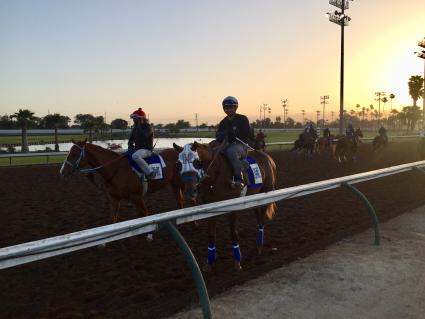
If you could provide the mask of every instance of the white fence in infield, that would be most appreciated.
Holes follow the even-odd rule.
[[[34,152],[30,153],[12,153],[0,154],[0,158],[8,158],[11,160],[12,158],[25,157],[46,157],[66,155],[69,153],[67,152]],[[288,142],[274,142],[266,143],[266,146],[278,146],[293,145],[295,141],[290,141]],[[388,136],[389,139],[404,139],[419,138],[419,135],[407,135],[403,136]],[[371,141],[375,138],[361,138],[362,141]],[[127,151],[125,150],[119,150],[115,152],[121,153]],[[156,149],[156,151],[160,151],[160,149]]]
[[[7,268],[83,249],[134,236],[157,231],[162,223],[171,222],[181,224],[224,214],[231,212],[260,206],[282,200],[306,195],[340,187],[346,184],[354,184],[391,175],[409,171],[413,169],[423,169],[425,165],[425,160],[391,167],[343,177],[306,184],[253,195],[219,202],[176,210],[155,215],[103,226],[68,234],[7,247],[0,249],[0,269]]]

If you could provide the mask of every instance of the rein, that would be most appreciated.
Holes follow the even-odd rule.
[[[209,177],[207,173],[208,173],[208,171],[212,166],[212,165],[218,156],[226,141],[227,140],[223,140],[223,141],[219,146],[217,149],[216,153],[215,153],[213,158],[209,165],[207,167],[205,171],[205,173],[201,181],[206,178]]]
[[[85,169],[84,168],[80,168],[79,165],[82,159],[85,157],[86,153],[85,145],[81,147],[80,145],[75,144],[72,146],[75,146],[80,149],[80,154],[77,160],[73,163],[66,159],[64,163],[70,165],[73,169],[79,172],[84,174],[86,173],[90,173],[95,172],[101,168],[105,167],[118,160],[124,157],[124,155],[120,155],[120,156],[101,165],[93,168],[89,168]]]

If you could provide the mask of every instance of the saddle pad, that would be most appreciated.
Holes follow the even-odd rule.
[[[247,155],[246,160],[248,163],[247,171],[248,177],[248,188],[258,188],[262,187],[263,183],[261,172],[257,163],[254,158],[253,158]]]
[[[155,177],[151,179],[157,180],[165,178],[165,173],[164,169],[166,165],[162,157],[158,154],[154,154],[144,159],[155,174]],[[134,169],[141,174],[143,173],[141,169],[137,163],[133,160],[132,155],[135,151],[128,151],[127,153],[127,157],[131,166]]]

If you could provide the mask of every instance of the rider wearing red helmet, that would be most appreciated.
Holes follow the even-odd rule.
[[[139,108],[129,116],[133,119],[134,123],[133,127],[131,131],[128,143],[128,150],[136,150],[132,155],[133,160],[137,163],[143,172],[145,176],[149,179],[155,177],[153,172],[144,159],[152,154],[153,146],[153,130],[147,119],[144,111],[140,108]]]

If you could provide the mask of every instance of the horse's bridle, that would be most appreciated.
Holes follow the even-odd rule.
[[[79,165],[81,161],[85,156],[85,145],[83,146],[82,147],[77,144],[74,143],[70,150],[71,153],[72,148],[75,146],[80,149],[80,153],[79,156],[75,162],[73,164],[72,162],[68,160],[68,155],[64,162],[64,166],[66,164],[72,167],[72,172],[77,171],[81,171],[81,169],[79,166]]]
[[[92,168],[80,168],[79,165],[82,159],[85,157],[86,154],[85,143],[84,146],[78,146],[80,145],[74,143],[70,150],[71,153],[72,147],[74,147],[75,146],[80,149],[80,153],[79,156],[75,162],[73,163],[67,159],[64,162],[63,166],[66,164],[72,167],[72,172],[79,171],[77,172],[84,173],[91,173],[96,171],[103,167],[104,167],[119,159],[123,157],[123,155],[120,156],[106,163],[96,167]]]

